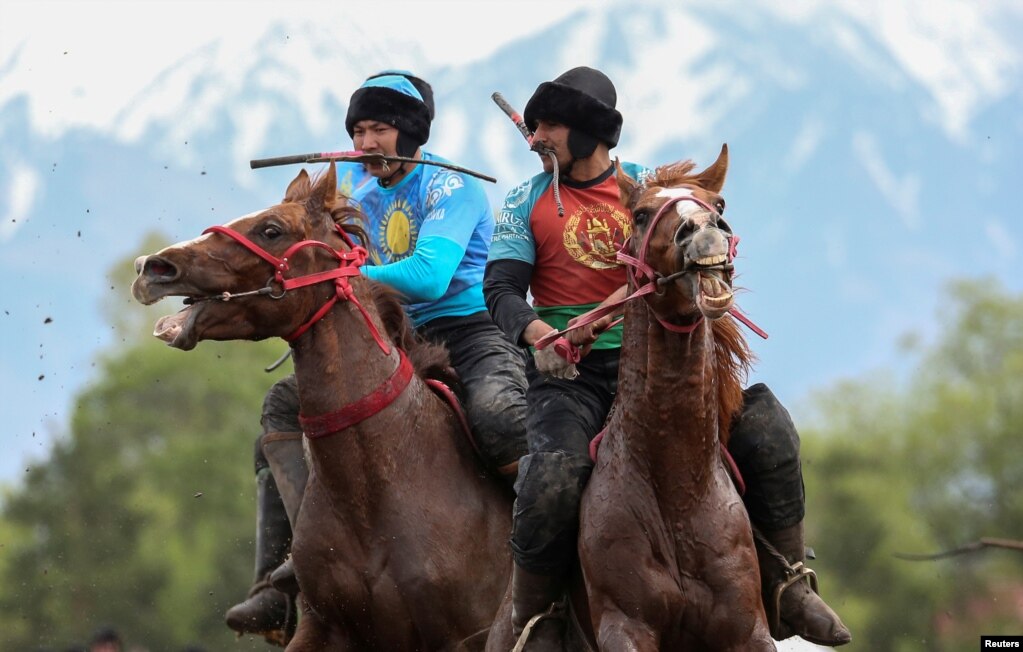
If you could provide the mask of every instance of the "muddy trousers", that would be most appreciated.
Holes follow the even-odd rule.
[[[616,391],[618,352],[593,351],[577,365],[580,375],[573,382],[543,378],[531,364],[527,369],[529,414],[527,424],[529,454],[521,460],[516,486],[511,545],[516,571],[513,587],[513,632],[517,634],[532,615],[547,610],[558,598],[565,573],[575,564],[580,497],[593,467],[588,450],[589,442],[602,428]],[[787,561],[781,567],[758,540],[757,546],[763,593],[773,636],[779,639],[796,634],[823,645],[842,645],[852,640],[847,628],[804,579],[788,583],[803,560],[802,522],[806,511],[799,453],[799,438],[789,414],[765,384],[756,384],[745,391],[742,411],[732,428],[729,449],[747,486],[743,499],[752,523]],[[540,636],[547,636],[556,650],[559,633],[552,622]]]
[[[542,377],[531,363],[527,366],[529,413],[527,419],[528,454],[520,462],[510,544],[516,564],[533,573],[552,574],[570,568],[575,559],[579,508],[582,492],[594,465],[589,456],[589,441],[602,429],[617,388],[618,350],[594,350],[577,365],[580,376],[570,381]],[[805,513],[805,498],[799,458],[799,437],[788,413],[766,385],[756,384],[745,391],[742,413],[733,425],[729,449],[748,487],[743,498],[752,522],[760,529],[776,531],[801,523]]]
[[[281,563],[287,553],[291,532],[280,500],[272,486],[274,481],[268,470],[263,470],[257,477],[257,519],[255,577],[253,584],[245,600],[231,607],[225,614],[226,625],[240,633],[251,633],[263,635],[268,641],[277,643],[286,642],[294,628],[295,620],[295,611],[292,598],[274,589],[271,585],[270,575]]]
[[[261,421],[263,432],[254,445],[254,463],[257,485],[256,575],[247,599],[229,609],[225,616],[228,626],[237,631],[261,634],[269,641],[279,645],[287,642],[293,633],[298,619],[294,599],[298,587],[282,592],[273,585],[273,574],[288,558],[292,536],[292,525],[296,521],[308,474],[302,451],[301,428],[298,423],[298,396],[296,383],[292,374],[274,385],[264,399]]]
[[[742,413],[732,426],[729,450],[745,480],[746,490],[743,499],[756,533],[757,553],[762,582],[763,597],[772,635],[779,640],[796,634],[819,645],[838,646],[850,642],[851,634],[840,618],[816,592],[814,577],[803,565],[805,554],[803,519],[805,512],[804,492],[799,455],[799,438],[788,412],[765,385],[757,384],[745,390]],[[780,554],[786,564],[778,564],[775,557]]]
[[[486,311],[472,315],[460,317],[443,317],[432,320],[418,329],[418,334],[428,340],[445,345],[461,382],[463,406],[477,444],[483,455],[485,464],[490,468],[501,469],[517,462],[526,452],[526,357],[523,349],[511,343],[492,320]]]

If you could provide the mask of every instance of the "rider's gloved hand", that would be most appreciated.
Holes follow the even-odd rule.
[[[550,377],[566,380],[572,380],[579,375],[576,364],[580,359],[580,350],[563,337],[560,337],[542,348],[536,348],[534,352],[534,360],[538,371]]]

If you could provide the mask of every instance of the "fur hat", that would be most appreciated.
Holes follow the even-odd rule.
[[[367,81],[381,77],[391,75],[398,75],[404,77],[411,82],[420,94],[429,111],[429,115],[431,122],[435,117],[435,108],[432,88],[430,84],[406,70],[388,69],[367,77]]]
[[[374,120],[392,125],[397,129],[407,144],[412,145],[412,152],[428,140],[432,117],[431,112],[422,95],[408,78],[400,74],[386,74],[368,79],[351,97],[345,123],[348,136],[353,136],[356,123],[363,120]]]
[[[576,67],[564,73],[552,81],[540,83],[524,109],[524,120],[531,130],[535,130],[540,119],[553,121],[569,127],[573,132],[578,131],[613,148],[617,145],[622,125],[622,115],[615,109],[617,97],[614,85],[604,73],[590,67]],[[579,156],[573,150],[573,155],[583,159],[587,154]]]

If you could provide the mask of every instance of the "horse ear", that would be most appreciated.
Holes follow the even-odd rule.
[[[283,202],[295,202],[300,201],[300,198],[308,195],[310,181],[309,176],[303,168],[293,181],[288,186]]]
[[[721,191],[724,184],[729,161],[727,144],[724,143],[716,161],[708,168],[696,175],[696,181],[700,187],[716,193]]]
[[[618,158],[616,156],[615,161],[616,177],[622,205],[627,207],[634,192],[639,186],[638,182],[627,174],[622,167]]]
[[[311,212],[318,212],[322,210],[329,212],[333,210],[336,206],[338,198],[335,161],[331,160],[327,171],[316,183],[311,192],[307,201],[307,209]]]

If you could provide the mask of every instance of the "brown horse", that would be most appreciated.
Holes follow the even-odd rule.
[[[691,161],[660,167],[653,178],[640,185],[619,169],[618,178],[623,203],[635,217],[629,289],[644,297],[626,304],[616,407],[605,431],[595,468],[582,500],[579,549],[595,640],[601,650],[774,650],[761,598],[760,579],[749,519],[719,451],[742,402],[742,385],[752,356],[735,321],[727,313],[734,307],[731,280],[734,239],[720,215],[725,205],[720,195],[729,161],[724,146],[716,162],[697,174]]]
[[[715,164],[696,174],[691,160],[661,167],[642,186],[619,169],[617,174],[623,205],[633,213],[635,226],[630,250],[619,257],[630,269],[629,295],[572,322],[578,326],[626,306],[617,396],[580,509],[579,561],[581,570],[570,589],[573,621],[564,641],[566,650],[650,651],[703,650],[775,651],[762,602],[759,572],[750,523],[746,511],[721,456],[731,421],[742,407],[742,385],[753,357],[735,321],[726,315],[733,309],[732,266],[735,239],[720,216],[725,204],[720,194],[728,166],[727,147],[723,147]],[[487,650],[502,651],[511,648],[510,597],[505,598]]]
[[[283,337],[291,342],[311,469],[293,540],[293,558],[305,608],[288,650],[455,650],[480,648],[508,582],[511,492],[483,472],[451,409],[410,369],[403,353],[384,336],[373,283],[357,274],[365,255],[336,223],[347,213],[337,195],[334,164],[315,182],[303,170],[288,188],[283,202],[136,261],[138,275],[132,294],[147,305],[169,296],[186,296],[187,309],[157,323],[157,334],[174,346],[188,351],[199,341]]]

